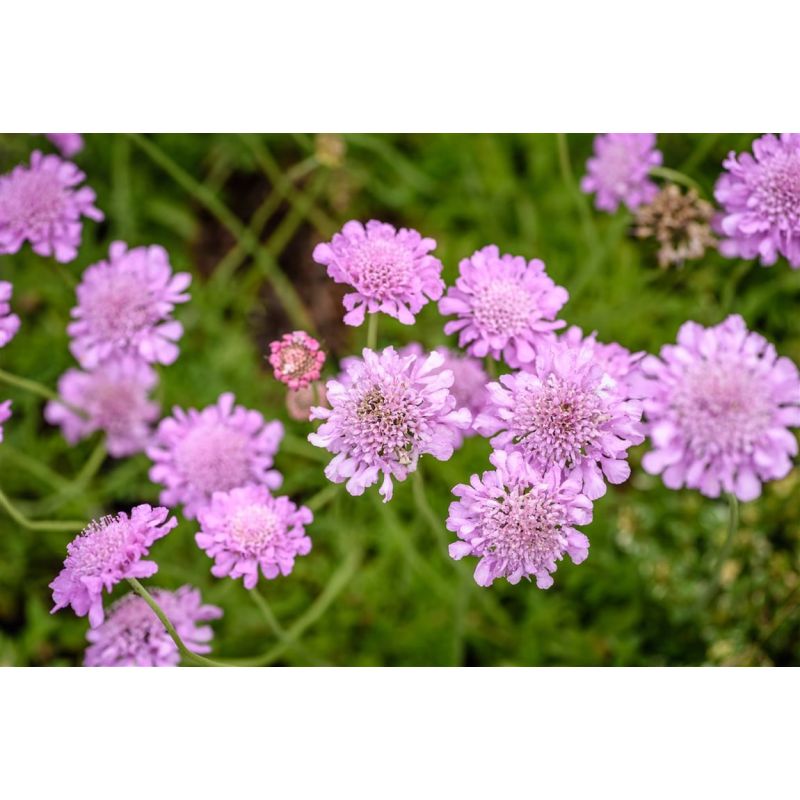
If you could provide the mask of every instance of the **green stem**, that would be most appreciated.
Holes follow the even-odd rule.
[[[74,479],[53,496],[44,499],[35,506],[37,513],[51,513],[85,491],[91,481],[95,476],[104,462],[107,454],[105,437],[101,437],[85,463]]]
[[[366,347],[372,350],[376,350],[378,337],[378,313],[368,314],[368,322],[366,343]]]
[[[314,513],[318,511],[334,498],[338,494],[341,484],[331,484],[322,488],[307,501],[302,504],[306,506]]]
[[[218,219],[221,224],[229,230],[247,252],[253,257],[271,285],[294,325],[314,333],[315,326],[310,315],[290,280],[279,268],[274,258],[263,248],[255,235],[243,224],[241,220],[222,203],[213,192],[196,180],[151,140],[138,133],[129,133],[128,136],[162,169]]]
[[[594,252],[598,245],[598,237],[586,199],[579,187],[572,170],[566,133],[556,133],[559,163],[563,179],[573,196],[581,222],[588,247],[590,252]]]
[[[206,658],[191,651],[184,643],[174,627],[156,601],[139,581],[135,578],[128,578],[127,580],[134,592],[142,598],[156,615],[161,622],[176,645],[183,658],[200,666],[209,667],[224,667],[229,665]]]
[[[435,513],[429,504],[426,493],[424,479],[419,465],[417,469],[412,475],[412,490],[415,503],[418,510],[421,514],[438,540],[440,546],[446,551],[448,546],[447,537],[443,522]]]
[[[4,370],[0,369],[0,381],[4,382],[10,385],[49,400],[57,402],[67,408],[72,412],[85,419],[87,416],[86,412],[66,402],[53,390],[37,381],[15,375]]]
[[[679,184],[695,190],[699,195],[703,195],[702,187],[695,180],[681,172],[667,167],[659,166],[651,168],[650,176],[662,178],[673,183]]]
[[[486,371],[489,376],[492,380],[497,380],[497,363],[489,354],[485,358],[485,365]]]
[[[85,527],[85,522],[81,521],[61,520],[30,520],[16,508],[0,488],[0,504],[14,521],[21,526],[29,530],[42,531],[74,531],[77,533]]]
[[[706,603],[707,605],[716,598],[719,593],[722,582],[722,572],[724,565],[730,554],[738,527],[739,512],[738,505],[738,501],[735,495],[731,493],[728,494],[729,510],[729,516],[727,534],[722,546],[719,551],[715,563],[713,571],[713,578],[707,596]]]

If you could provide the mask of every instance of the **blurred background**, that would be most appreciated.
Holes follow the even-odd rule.
[[[72,363],[65,329],[82,269],[105,256],[111,240],[166,246],[174,269],[193,273],[192,300],[175,311],[186,329],[177,363],[159,370],[161,408],[209,405],[224,391],[234,391],[239,402],[283,421],[289,434],[276,460],[289,494],[303,501],[325,485],[322,467],[329,457],[304,442],[311,425],[288,419],[283,386],[275,381],[263,357],[270,341],[310,320],[329,355],[328,368],[364,345],[365,330],[342,325],[341,290],[311,258],[311,251],[350,219],[380,219],[436,238],[447,284],[453,283],[459,259],[490,242],[506,252],[544,259],[549,274],[571,294],[560,318],[634,350],[658,351],[688,318],[709,326],[735,311],[795,362],[800,362],[800,326],[796,309],[800,277],[782,258],[773,269],[707,252],[701,260],[662,270],[653,242],[635,238],[630,213],[600,214],[577,188],[593,143],[591,135],[90,135],[76,158],[107,217],[103,224],[86,223],[79,257],[67,266],[33,255],[27,245],[15,256],[0,256],[0,277],[15,283],[13,306],[24,327],[0,355],[1,368],[52,386]],[[269,653],[269,663],[289,665],[786,665],[800,662],[798,549],[800,514],[797,469],[785,480],[765,485],[761,499],[744,505],[732,549],[719,558],[727,527],[727,504],[688,490],[672,492],[638,466],[646,445],[632,451],[633,478],[596,502],[589,559],[578,567],[563,560],[549,591],[499,581],[489,590],[473,583],[474,558],[455,563],[447,556],[444,524],[452,486],[487,468],[488,442],[474,437],[448,463],[422,459],[428,499],[442,525],[435,530],[414,501],[411,483],[396,484],[393,502],[383,507],[374,488],[359,499],[337,490],[310,528],[313,552],[297,561],[293,574],[257,587],[268,606],[256,603],[240,582],[210,576],[210,561],[194,544],[195,523],[184,521],[152,550],[161,569],[148,585],[174,588],[189,582],[226,613],[215,625],[214,655],[224,658]],[[32,518],[87,519],[158,499],[144,454],[120,461],[102,458],[98,436],[73,448],[42,417],[43,400],[2,385],[0,398],[12,397],[14,413],[0,449],[0,487]],[[0,665],[80,665],[88,623],[65,610],[51,617],[49,583],[60,569],[71,534],[23,530],[0,511]],[[692,176],[708,201],[726,153],[750,148],[752,134],[658,136],[665,166]],[[380,345],[420,341],[431,347],[448,342],[435,304],[430,303],[410,328],[381,316]],[[40,135],[1,135],[0,173],[7,172],[36,149],[55,151]]]

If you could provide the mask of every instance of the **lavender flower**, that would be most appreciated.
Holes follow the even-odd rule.
[[[734,314],[718,325],[707,329],[694,322],[685,322],[678,332],[677,345],[664,345],[659,358],[651,355],[642,362],[644,405],[648,433],[654,449],[643,457],[644,470],[652,474],[662,474],[665,485],[674,490],[686,485],[710,497],[718,497],[724,489],[746,502],[760,496],[762,482],[784,477],[792,468],[791,458],[798,453],[797,439],[787,428],[800,425],[800,373],[788,358],[778,357],[774,347],[760,334],[749,332],[742,317]]]
[[[11,417],[11,400],[7,400],[0,402],[0,443],[2,442],[4,437],[3,430],[3,423],[8,421]]]
[[[530,464],[545,473],[554,466],[562,468],[567,476],[576,480],[579,487],[592,501],[604,495],[607,489],[603,477],[615,484],[624,482],[630,475],[627,453],[628,448],[643,441],[640,404],[627,398],[627,394],[595,361],[591,346],[578,349],[554,343],[536,359],[531,371],[501,376],[500,381],[488,384],[490,399],[485,411],[475,420],[474,426],[483,436],[493,436],[492,445],[496,448],[518,453]]]
[[[151,363],[171,364],[176,360],[179,350],[175,343],[183,334],[182,325],[171,317],[176,304],[187,302],[190,296],[184,292],[192,280],[188,272],[173,275],[166,251],[160,246],[139,247],[129,250],[124,242],[115,242],[110,245],[109,261],[102,261],[87,268],[77,289],[78,305],[72,309],[73,320],[67,330],[73,339],[70,349],[83,368],[91,369],[115,355],[134,354]]]
[[[20,318],[15,314],[11,313],[10,302],[12,296],[13,290],[12,284],[6,281],[0,281],[0,348],[4,347],[13,339],[20,327]]]
[[[652,202],[658,192],[658,186],[648,178],[651,169],[662,164],[662,153],[655,149],[656,135],[651,133],[611,133],[596,136],[594,140],[594,156],[587,160],[587,174],[582,178],[580,186],[583,193],[596,193],[595,204],[597,209],[611,213],[616,212],[621,202],[631,211],[635,211],[639,206]]]
[[[306,389],[314,381],[319,379],[322,367],[325,361],[325,353],[320,348],[319,342],[303,331],[297,331],[284,335],[279,341],[273,341],[270,345],[269,363],[273,368],[275,378],[284,383],[292,390]]]
[[[236,405],[233,393],[223,393],[215,404],[202,410],[173,408],[173,416],[162,420],[147,453],[154,463],[149,474],[151,480],[165,487],[161,494],[161,502],[170,505],[183,503],[186,518],[194,519],[201,508],[209,502],[214,492],[225,491],[248,484],[263,484],[274,490],[282,484],[281,474],[271,468],[284,433],[283,425],[277,421],[266,423],[259,412]]]
[[[273,497],[265,486],[247,486],[227,492],[215,492],[210,504],[201,509],[197,516],[202,529],[195,537],[197,545],[216,561],[210,570],[215,577],[243,578],[244,588],[253,589],[258,581],[259,569],[267,580],[290,574],[294,566],[295,557],[305,555],[311,550],[311,540],[305,533],[304,527],[313,521],[312,512],[305,506],[298,507],[287,496]]]
[[[646,355],[644,351],[633,353],[618,343],[603,343],[598,341],[596,331],[584,336],[580,326],[570,326],[561,336],[559,340],[576,349],[589,349],[595,362],[603,371],[607,373],[621,386],[629,388],[633,375],[638,364]]]
[[[414,317],[429,300],[439,300],[445,287],[441,277],[442,265],[439,259],[429,254],[436,246],[435,240],[421,237],[416,230],[403,228],[398,231],[391,225],[371,219],[365,227],[358,221],[347,222],[340,233],[335,234],[331,242],[317,245],[313,254],[314,261],[328,267],[328,275],[337,283],[349,284],[356,290],[344,296],[343,303],[348,313],[343,317],[346,324],[356,326],[361,325],[367,312],[371,314],[382,312],[408,325],[414,324]]]
[[[108,453],[117,458],[143,451],[151,439],[151,425],[159,416],[159,405],[148,398],[159,378],[150,366],[132,356],[122,356],[105,363],[91,372],[69,369],[59,380],[58,393],[69,406],[54,401],[49,402],[45,409],[45,419],[51,424],[61,426],[64,437],[72,445],[99,430],[106,432]],[[88,418],[84,418],[73,412],[70,406],[86,411]]]
[[[480,558],[473,577],[478,585],[490,586],[496,578],[506,577],[509,583],[516,584],[523,577],[534,577],[538,588],[547,590],[553,583],[552,575],[566,552],[576,565],[588,557],[589,539],[573,526],[590,524],[592,517],[592,503],[580,490],[580,482],[574,478],[566,478],[557,466],[541,472],[524,461],[520,454],[495,451],[489,458],[495,469],[473,476],[469,485],[459,484],[452,490],[459,500],[452,503],[446,525],[460,540],[450,545],[449,553],[456,561],[468,555]]]
[[[471,355],[482,358],[488,354],[497,360],[504,359],[509,366],[518,367],[533,361],[538,348],[553,338],[552,332],[565,326],[565,322],[553,320],[570,296],[565,289],[556,285],[546,273],[544,263],[537,259],[527,262],[522,256],[500,255],[498,247],[490,244],[459,263],[459,279],[439,303],[440,313],[459,317],[445,325],[445,334],[459,333],[459,346],[466,347]]]
[[[430,454],[442,461],[450,458],[459,439],[458,431],[467,429],[472,421],[467,408],[456,409],[456,400],[450,391],[454,375],[450,370],[438,371],[445,359],[438,353],[431,353],[424,359],[413,354],[402,358],[391,346],[378,353],[364,348],[363,359],[353,359],[347,364],[347,380],[330,380],[327,384],[327,398],[332,408],[314,407],[310,417],[325,420],[316,433],[308,435],[310,443],[336,454],[325,470],[326,477],[337,483],[346,482],[347,492],[356,496],[375,483],[381,472],[384,477],[380,490],[385,502],[391,499],[393,491],[392,477],[402,481],[415,470],[420,456]]]
[[[728,237],[720,244],[720,250],[726,257],[750,259],[760,257],[761,265],[768,266],[775,264],[779,255],[785,256],[792,268],[800,268],[800,134],[783,134],[778,138],[770,133],[752,142],[753,155],[746,153],[739,155],[732,151],[722,164],[727,171],[721,175],[715,187],[715,197],[724,209],[717,226],[718,232]]]
[[[107,516],[92,522],[67,546],[67,556],[62,570],[50,585],[55,603],[51,613],[70,605],[78,616],[89,616],[90,627],[97,628],[104,620],[102,590],[110,592],[116,584],[127,578],[147,578],[156,573],[158,568],[155,562],[143,560],[154,541],[164,536],[177,525],[176,517],[169,517],[169,509],[142,504],[132,509],[130,516],[123,512],[115,516]]]
[[[180,663],[181,657],[176,645],[161,622],[143,599],[130,592],[112,606],[106,619],[101,625],[88,631],[87,638],[91,645],[86,649],[84,665],[88,667],[173,667]],[[212,605],[203,605],[199,591],[187,585],[173,591],[154,589],[150,592],[169,620],[188,649],[197,654],[208,654],[211,650],[209,643],[214,636],[211,626],[200,624],[222,617],[222,610]]]
[[[0,254],[13,254],[19,251],[25,241],[29,241],[34,252],[42,256],[54,256],[57,261],[64,263],[74,260],[80,245],[82,229],[82,215],[99,222],[105,217],[94,205],[95,193],[89,187],[76,188],[87,177],[75,165],[54,155],[43,155],[38,150],[31,154],[30,166],[18,165],[11,173],[0,176]]]
[[[71,158],[83,149],[84,145],[83,137],[78,133],[47,133],[45,135],[48,140],[57,147],[65,159]]]

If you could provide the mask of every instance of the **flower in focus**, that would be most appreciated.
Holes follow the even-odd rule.
[[[754,141],[752,146],[753,154],[745,153],[738,155],[732,151],[723,163],[725,171],[718,180],[713,194],[724,210],[718,222],[718,232],[726,237],[720,245],[720,252],[727,257],[750,259],[760,257],[761,265],[768,266],[775,264],[779,255],[785,256],[792,268],[800,268],[800,134],[782,134],[779,138],[770,133]]]
[[[7,400],[0,402],[0,442],[3,442],[3,423],[7,421],[11,418],[11,400]]]
[[[68,159],[72,157],[82,150],[84,146],[83,137],[78,133],[47,133],[45,135],[48,140],[58,148],[64,158]]]
[[[480,360],[457,352],[445,347],[439,347],[434,351],[443,356],[444,361],[438,369],[431,371],[432,375],[445,370],[452,371],[454,378],[450,391],[456,401],[456,408],[467,408],[474,419],[483,409],[488,399],[487,386],[490,380]],[[425,351],[419,343],[414,342],[400,349],[399,354],[405,356],[413,354],[418,357],[424,357]],[[473,436],[476,432],[471,427],[464,431],[457,430],[457,448],[462,444],[462,436]]]
[[[636,367],[646,354],[642,351],[632,353],[624,347],[616,342],[604,343],[597,341],[596,331],[584,337],[581,327],[571,325],[561,336],[559,340],[568,346],[577,349],[587,349],[591,351],[593,360],[603,371],[607,373],[620,385],[629,389]]]
[[[157,616],[142,598],[132,592],[124,596],[111,607],[103,623],[87,632],[87,639],[90,643],[85,654],[84,665],[88,667],[170,667],[179,665],[181,658],[176,645]],[[200,624],[222,617],[222,610],[215,606],[202,604],[199,590],[186,585],[173,592],[162,589],[151,589],[151,594],[163,611],[188,649],[197,654],[208,654],[211,650],[209,643],[213,637],[213,629],[208,625]]]
[[[657,194],[651,203],[639,207],[635,215],[635,235],[642,239],[652,238],[660,245],[657,258],[660,267],[665,268],[672,264],[680,265],[687,260],[696,260],[702,258],[707,248],[714,248],[717,243],[710,226],[714,213],[713,206],[700,198],[693,188],[684,193],[677,185],[669,184]]]
[[[346,367],[346,380],[330,380],[327,384],[327,398],[332,408],[314,407],[310,417],[324,420],[318,431],[308,435],[309,442],[336,454],[325,470],[326,476],[335,483],[347,481],[346,488],[351,495],[361,495],[367,487],[377,482],[380,473],[384,476],[380,490],[385,502],[391,499],[393,491],[392,477],[403,480],[416,469],[420,455],[429,454],[442,461],[451,458],[462,431],[470,427],[471,413],[465,408],[456,409],[456,400],[450,390],[454,379],[452,371],[439,369],[445,360],[440,353],[431,353],[425,358],[412,355],[400,356],[392,346],[378,353],[365,348],[362,359],[350,359]]]
[[[356,220],[346,223],[340,233],[335,234],[331,242],[318,244],[313,253],[313,258],[317,263],[327,266],[328,275],[337,283],[347,283],[356,290],[345,295],[343,301],[346,311],[344,323],[355,326],[361,325],[367,312],[371,314],[382,312],[408,325],[414,324],[414,316],[431,300],[439,300],[444,289],[444,283],[441,277],[442,263],[430,253],[436,246],[435,240],[423,237],[415,230],[403,228],[398,231],[391,225],[371,219],[365,226]]]
[[[296,331],[285,335],[281,339],[270,344],[269,364],[273,367],[275,378],[289,386],[293,390],[307,388],[311,382],[319,379],[326,355],[320,348],[319,342],[303,331]]]
[[[592,517],[592,503],[580,490],[580,480],[566,477],[557,466],[542,471],[530,465],[517,453],[496,451],[489,457],[494,469],[472,477],[469,485],[459,484],[452,491],[459,499],[450,505],[446,527],[460,538],[449,546],[450,557],[459,560],[467,555],[480,558],[474,574],[476,584],[489,587],[496,578],[505,577],[512,585],[524,578],[534,577],[539,589],[551,587],[558,561],[567,553],[576,565],[588,557],[589,539],[573,526],[590,524]]]
[[[139,247],[129,250],[124,242],[115,242],[110,245],[109,260],[99,262],[87,268],[76,291],[78,304],[71,312],[74,320],[67,329],[72,339],[70,349],[83,368],[91,369],[114,355],[135,354],[150,363],[172,364],[180,351],[175,343],[183,334],[182,324],[171,317],[176,304],[187,302],[190,297],[185,291],[192,279],[188,272],[173,275],[166,251],[160,246]]]
[[[11,313],[10,302],[12,296],[13,290],[12,284],[6,281],[0,281],[0,349],[8,344],[16,334],[20,326],[20,318],[15,314]]]
[[[591,346],[576,349],[560,344],[555,344],[539,355],[529,371],[501,376],[499,381],[488,385],[490,398],[485,410],[476,419],[474,426],[483,436],[492,436],[491,444],[496,448],[519,453],[525,461],[543,472],[554,466],[562,468],[567,477],[576,479],[579,487],[592,501],[604,495],[607,490],[603,476],[616,485],[623,482],[631,475],[626,453],[628,448],[643,441],[640,404],[630,399],[617,382],[596,363]]]
[[[283,425],[278,421],[266,423],[259,412],[236,405],[233,393],[223,393],[216,403],[202,410],[174,408],[173,415],[161,421],[147,453],[154,463],[149,473],[151,480],[162,485],[161,502],[167,505],[184,504],[184,516],[193,520],[200,509],[209,502],[214,492],[223,492],[248,484],[263,484],[274,490],[282,484],[282,475],[271,468],[284,433]]]
[[[51,424],[61,426],[64,437],[71,445],[99,430],[106,432],[108,453],[117,458],[143,451],[151,439],[151,424],[158,418],[159,404],[149,399],[149,394],[156,385],[158,378],[154,370],[147,364],[132,356],[124,356],[109,361],[92,371],[86,372],[71,368],[59,379],[58,388],[59,394],[68,405],[50,400],[45,409],[45,419]],[[82,409],[87,415],[87,419],[78,415],[72,408]]]
[[[198,546],[216,561],[210,570],[215,577],[243,578],[244,588],[253,589],[258,581],[259,569],[266,579],[290,574],[294,566],[295,557],[305,555],[311,550],[311,540],[305,533],[305,526],[313,521],[312,512],[305,506],[298,506],[285,496],[273,497],[265,486],[250,485],[225,492],[215,492],[211,502],[197,514],[202,529],[195,537]]]
[[[791,459],[799,452],[796,438],[787,428],[800,425],[800,375],[797,368],[788,358],[778,357],[774,347],[759,334],[749,332],[742,317],[732,314],[721,324],[709,328],[687,321],[679,330],[676,345],[664,345],[659,356],[647,356],[641,366],[647,432],[654,448],[643,457],[643,466],[650,474],[662,474],[665,485],[672,489],[691,487],[710,497],[718,497],[723,490],[746,502],[760,496],[762,482],[786,477],[792,467]]]
[[[459,346],[467,348],[469,354],[481,358],[488,354],[514,368],[533,361],[538,348],[553,338],[552,332],[565,326],[564,321],[555,321],[555,317],[570,296],[563,287],[557,286],[546,273],[544,263],[537,259],[527,262],[523,256],[501,255],[496,245],[489,245],[460,262],[456,283],[439,303],[440,314],[456,315],[458,319],[445,323],[445,334],[459,333]]]
[[[594,156],[587,160],[587,174],[581,179],[580,188],[585,193],[595,193],[595,205],[597,209],[611,213],[616,212],[621,202],[634,212],[641,205],[652,202],[658,191],[658,186],[648,177],[651,169],[662,164],[662,153],[655,148],[656,136],[651,133],[609,133],[596,136],[594,140]]]
[[[94,205],[95,193],[90,187],[75,188],[87,177],[75,165],[55,155],[42,155],[38,150],[31,154],[30,166],[20,165],[6,175],[0,175],[0,254],[13,254],[19,251],[25,241],[29,241],[34,252],[42,256],[53,256],[63,264],[76,258],[82,232],[82,215],[99,222],[105,217]]]
[[[164,536],[177,525],[176,517],[169,517],[169,509],[142,504],[133,508],[129,516],[124,512],[92,522],[68,545],[63,569],[50,585],[55,603],[51,613],[70,605],[78,617],[88,615],[91,627],[98,627],[104,620],[102,590],[110,592],[116,584],[127,578],[147,578],[156,573],[158,568],[155,562],[143,560],[154,541]]]

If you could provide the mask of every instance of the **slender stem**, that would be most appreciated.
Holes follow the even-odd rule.
[[[54,391],[40,382],[30,379],[15,375],[4,370],[0,369],[0,381],[4,382],[15,387],[34,394],[43,398],[57,402],[67,408],[72,412],[85,419],[87,416],[86,412],[66,402]]]
[[[497,380],[497,362],[488,354],[485,359],[485,365],[486,371],[489,376],[492,380]]]
[[[706,604],[710,603],[717,595],[720,590],[722,582],[722,571],[725,563],[729,557],[735,536],[738,529],[739,510],[738,509],[738,500],[734,494],[728,493],[729,511],[729,516],[727,534],[722,546],[718,552],[713,571],[713,578],[707,596]]]
[[[51,513],[59,508],[85,490],[104,462],[107,454],[105,437],[101,437],[85,463],[74,479],[54,495],[44,499],[35,506],[37,513]]]
[[[378,332],[378,313],[374,313],[368,315],[368,325],[367,332],[366,347],[374,351],[377,348]]]
[[[699,195],[703,195],[703,189],[694,179],[677,170],[661,166],[657,166],[650,169],[650,176],[659,177],[672,182],[695,190]]]
[[[303,504],[309,508],[314,514],[318,511],[339,494],[340,484],[331,484],[322,488]]]
[[[31,475],[56,490],[62,490],[70,485],[70,481],[57,473],[48,466],[23,452],[16,449],[6,441],[0,449],[0,455],[4,459],[8,458],[11,462]]]
[[[248,594],[260,611],[272,633],[278,638],[282,640],[287,637],[287,632],[281,625],[268,602],[257,588],[247,592]]]
[[[425,487],[424,479],[419,465],[417,469],[412,475],[412,490],[415,503],[417,509],[421,514],[438,540],[440,546],[447,550],[447,537],[443,522],[435,513],[428,502]]]
[[[135,593],[145,601],[161,622],[176,645],[180,653],[186,660],[202,666],[224,667],[229,665],[206,658],[191,651],[184,643],[174,627],[156,601],[139,581],[135,578],[127,578],[128,582]]]
[[[598,237],[586,199],[581,192],[572,170],[566,133],[556,133],[559,163],[563,179],[573,195],[590,252],[594,252],[598,245]]]
[[[83,521],[61,520],[30,520],[15,507],[5,493],[0,488],[0,504],[14,521],[21,526],[29,530],[44,531],[73,531],[77,532],[83,529],[86,523]]]

